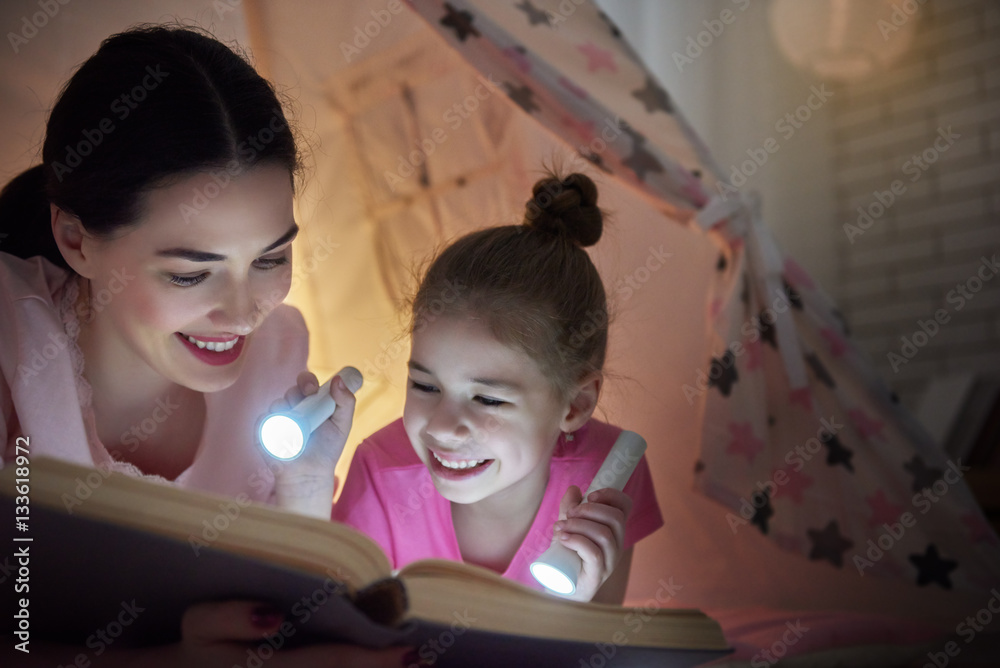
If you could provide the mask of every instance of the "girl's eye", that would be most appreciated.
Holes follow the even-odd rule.
[[[438,389],[431,385],[420,383],[411,379],[410,382],[411,388],[420,392],[429,393],[436,392]]]
[[[206,279],[208,275],[206,272],[195,276],[189,276],[169,275],[169,281],[173,284],[182,287],[191,287],[200,283]]]
[[[259,269],[268,270],[276,268],[276,267],[288,264],[289,259],[285,254],[284,256],[273,258],[260,258],[253,263]]]
[[[478,402],[484,406],[491,407],[496,407],[507,404],[509,402],[493,398],[481,396],[477,396],[473,399]]]

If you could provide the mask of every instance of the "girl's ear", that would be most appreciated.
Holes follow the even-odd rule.
[[[92,269],[91,264],[89,239],[79,218],[68,213],[54,204],[50,204],[51,222],[52,232],[57,245],[65,260],[76,273],[86,278],[91,278]]]
[[[596,408],[603,382],[603,377],[599,372],[586,376],[576,387],[574,395],[570,397],[570,402],[565,415],[560,425],[561,432],[574,432],[585,424],[590,418]]]

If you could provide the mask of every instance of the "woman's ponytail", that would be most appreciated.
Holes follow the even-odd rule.
[[[58,266],[69,268],[58,248],[52,234],[49,200],[46,193],[43,165],[38,165],[25,171],[9,182],[0,192],[0,251],[22,258],[41,256]]]

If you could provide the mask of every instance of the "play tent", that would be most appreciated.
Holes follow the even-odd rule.
[[[405,301],[414,267],[449,239],[473,228],[518,221],[532,184],[548,164],[593,176],[612,220],[592,254],[606,282],[614,313],[601,418],[644,434],[666,526],[636,547],[628,603],[700,607],[717,616],[743,659],[782,643],[782,652],[804,653],[849,644],[871,657],[875,646],[916,643],[927,629],[946,634],[1000,597],[1000,544],[962,480],[959,462],[949,462],[896,402],[851,340],[847,325],[807,271],[777,249],[754,194],[727,180],[681,115],[682,104],[660,86],[601,10],[588,0],[297,2],[219,0],[208,2],[166,2],[120,11],[108,1],[86,10],[68,3],[39,30],[34,56],[29,42],[3,61],[4,83],[23,111],[26,89],[36,94],[34,136],[3,140],[11,175],[31,164],[45,109],[73,66],[95,50],[101,37],[138,21],[180,19],[247,45],[258,68],[288,94],[310,163],[296,206],[301,227],[291,301],[302,310],[311,329],[311,367],[321,377],[352,363],[366,375],[353,434],[354,442],[401,414],[408,346],[398,308]],[[15,10],[5,10],[5,25],[21,25]],[[813,630],[788,637],[792,626]]]

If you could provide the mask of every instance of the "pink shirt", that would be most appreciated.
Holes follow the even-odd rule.
[[[20,259],[0,251],[0,444],[4,445],[3,461],[13,458],[16,438],[26,435],[32,456],[46,455],[84,465],[142,475],[136,467],[114,460],[97,437],[91,405],[91,389],[83,375],[83,360],[75,341],[80,327],[73,308],[78,288],[70,273],[41,258]],[[258,417],[296,381],[297,373],[306,368],[308,333],[300,312],[284,304],[275,309],[255,332],[244,350],[247,360],[238,381],[223,391],[205,394],[206,412],[205,427],[193,463],[173,481],[178,486],[234,496],[245,493],[254,501],[272,501],[274,480],[269,464],[255,443],[254,430]],[[150,407],[150,416],[169,418],[166,406]]]
[[[429,471],[414,452],[400,419],[372,435],[359,446],[353,458],[343,491],[334,508],[333,517],[366,533],[382,547],[396,569],[426,557],[462,561],[451,515],[451,504],[435,490]],[[570,486],[575,485],[585,491],[620,432],[620,428],[592,419],[575,433],[573,441],[560,441],[551,460],[549,481],[539,509],[529,532],[503,575],[535,589],[542,589],[529,572],[529,564],[550,546],[561,499]],[[624,490],[633,500],[633,510],[627,521],[624,544],[625,550],[663,525],[663,521],[655,495],[647,461],[644,456]]]

